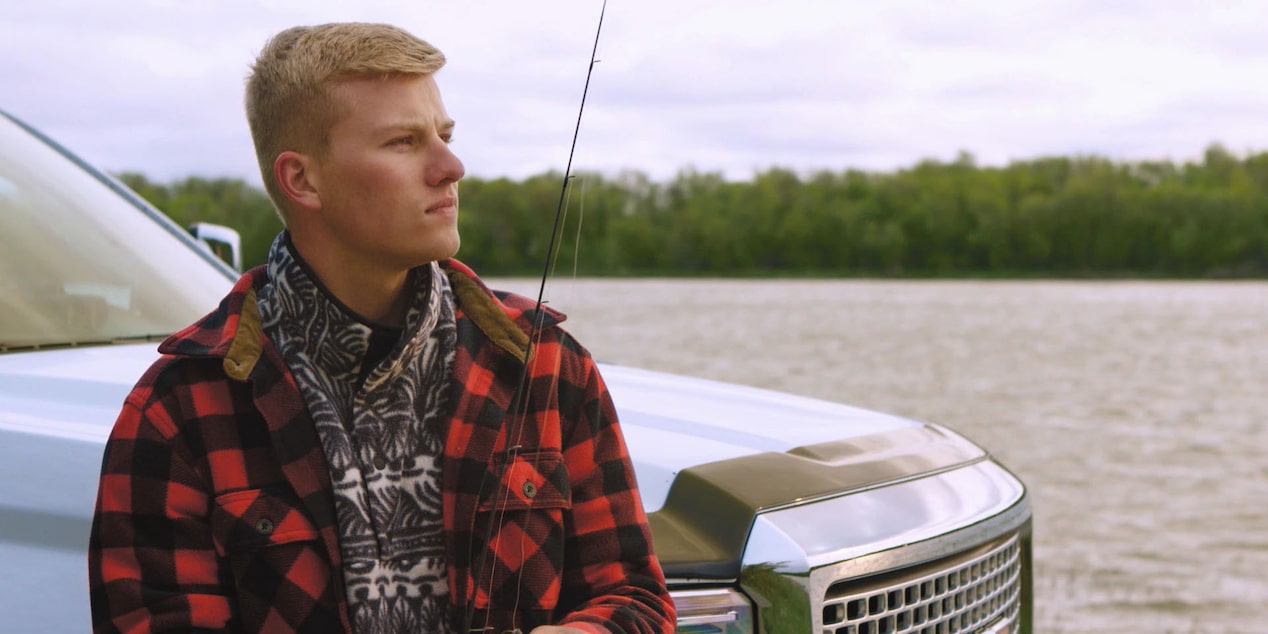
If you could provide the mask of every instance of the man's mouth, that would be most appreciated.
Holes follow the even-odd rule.
[[[436,214],[449,215],[456,214],[457,210],[457,197],[446,197],[430,205],[424,212],[428,214]]]

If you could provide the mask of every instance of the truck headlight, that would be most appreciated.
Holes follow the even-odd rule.
[[[752,605],[744,595],[732,589],[709,589],[672,591],[671,595],[677,608],[677,633],[682,634],[753,634],[754,628]]]

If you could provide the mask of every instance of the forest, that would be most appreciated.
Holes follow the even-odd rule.
[[[701,276],[1175,278],[1268,278],[1268,151],[1238,156],[1220,145],[1210,145],[1199,161],[1114,161],[1097,156],[1049,157],[1015,161],[1003,166],[979,166],[968,152],[951,161],[928,160],[887,173],[850,169],[801,173],[773,166],[743,181],[726,180],[721,174],[684,169],[668,182],[656,182],[636,170],[617,174],[577,173],[571,179],[556,245],[556,271],[581,276]],[[562,183],[559,172],[519,179],[466,177],[460,185],[460,258],[484,275],[541,275]],[[161,185],[133,172],[118,177],[182,226],[201,220],[232,226],[242,235],[244,267],[260,264],[281,225],[264,191],[238,179],[188,178]]]

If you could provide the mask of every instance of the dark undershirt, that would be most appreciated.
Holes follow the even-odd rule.
[[[373,324],[371,328],[371,332],[367,345],[367,349],[359,370],[357,385],[358,390],[363,386],[369,375],[378,364],[389,355],[401,338],[404,328],[379,324]]]

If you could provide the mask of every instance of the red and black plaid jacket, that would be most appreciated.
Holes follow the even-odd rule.
[[[315,428],[291,374],[260,328],[254,293],[267,281],[262,268],[245,273],[217,310],[160,345],[162,356],[140,380],[125,403],[106,448],[89,552],[92,613],[96,632],[198,631],[349,632],[330,473]],[[445,262],[457,303],[457,347],[454,364],[455,412],[446,431],[442,478],[444,523],[455,624],[473,603],[474,627],[496,632],[554,622],[596,632],[672,632],[675,619],[612,404],[589,353],[557,325],[563,316],[547,310],[540,340],[532,344],[526,403],[517,395],[535,303],[518,296],[490,292],[462,263]]]

